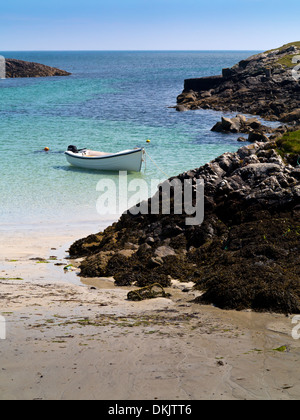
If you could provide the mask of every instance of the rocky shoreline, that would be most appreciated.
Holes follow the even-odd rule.
[[[223,69],[222,75],[185,80],[183,92],[177,97],[177,110],[182,111],[190,109],[211,109],[221,111],[230,111],[260,116],[267,120],[279,121],[291,123],[299,120],[300,116],[300,75],[297,64],[300,60],[300,42],[295,42],[283,46],[277,49],[258,54],[240,62],[231,68]]]
[[[275,140],[282,135],[292,130],[295,131],[300,128],[298,125],[292,126],[285,125],[281,125],[275,128],[262,124],[257,118],[247,118],[243,115],[239,114],[237,116],[232,118],[224,117],[212,127],[211,131],[219,132],[227,134],[228,133],[236,133],[243,134],[243,137],[238,137],[237,141],[242,142],[248,142],[253,143],[258,141],[261,142],[267,142],[271,140]],[[245,133],[247,136],[247,138],[244,137]]]
[[[6,78],[17,78],[40,77],[45,77],[64,76],[68,76],[72,74],[69,72],[52,67],[37,63],[13,59],[6,59]]]
[[[267,311],[282,313],[300,313],[300,265],[299,261],[300,239],[300,128],[298,123],[300,112],[300,94],[299,83],[290,77],[290,73],[285,68],[287,54],[300,54],[300,42],[250,58],[223,72],[223,76],[197,79],[186,83],[184,93],[178,97],[178,110],[204,108],[237,111],[260,115],[269,120],[286,120],[289,124],[273,128],[267,127],[255,118],[248,118],[240,114],[231,119],[223,117],[212,129],[219,132],[248,134],[248,138],[238,140],[252,142],[233,153],[225,153],[204,166],[191,170],[165,181],[167,183],[176,180],[182,185],[188,179],[194,187],[194,206],[196,199],[195,193],[199,180],[204,180],[204,196],[205,216],[202,224],[189,226],[186,222],[187,215],[184,210],[179,215],[174,210],[174,196],[171,195],[171,214],[164,214],[162,210],[163,196],[161,187],[157,193],[160,201],[160,214],[150,214],[151,199],[148,200],[148,214],[123,214],[119,221],[98,234],[76,241],[69,249],[70,258],[82,258],[80,265],[81,277],[114,277],[116,285],[143,287],[156,283],[167,288],[173,279],[183,282],[192,282],[201,293],[196,299],[197,303],[214,305],[224,309]],[[274,66],[267,72],[271,62]]]
[[[195,287],[204,293],[196,299],[198,303],[212,304],[225,309],[252,309],[258,311],[270,311],[286,313],[300,313],[300,289],[299,285],[300,271],[299,259],[300,237],[300,170],[299,166],[300,150],[295,153],[286,153],[286,141],[279,138],[277,142],[257,143],[241,147],[236,153],[226,153],[200,168],[178,175],[177,180],[190,179],[194,184],[197,179],[203,179],[205,186],[205,221],[199,226],[187,226],[185,222],[186,214],[176,214],[142,215],[123,214],[119,221],[97,235],[92,235],[74,243],[69,250],[71,258],[83,258],[80,266],[81,276],[92,277],[113,276],[117,285],[135,285],[140,288],[153,283],[158,283],[165,287],[170,285],[171,278],[186,282],[191,281],[195,283]]]

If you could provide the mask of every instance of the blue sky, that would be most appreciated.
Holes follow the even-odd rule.
[[[0,51],[42,50],[216,50],[266,50],[293,41],[300,40],[299,22],[300,12],[300,0],[294,0],[139,0],[52,0],[47,2],[43,0],[9,0],[0,6]]]

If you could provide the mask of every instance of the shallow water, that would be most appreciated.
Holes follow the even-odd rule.
[[[103,216],[98,214],[96,206],[99,193],[96,189],[99,181],[106,178],[118,181],[118,173],[101,173],[77,169],[68,165],[63,154],[69,144],[110,152],[144,146],[156,165],[148,157],[146,166],[140,174],[129,174],[128,181],[134,178],[143,179],[150,185],[151,179],[161,180],[202,165],[226,151],[238,150],[237,135],[225,135],[211,132],[211,127],[220,119],[221,113],[201,110],[179,113],[168,107],[176,104],[176,98],[183,88],[184,79],[220,73],[223,67],[228,67],[254,53],[248,51],[236,52],[44,52],[0,53],[5,56],[43,63],[72,72],[71,77],[0,80],[0,165],[1,169],[0,188],[1,202],[0,215],[2,227],[6,229],[20,225],[54,223],[81,223],[89,221],[102,222]],[[50,152],[42,151],[49,146]],[[146,144],[147,138],[152,141]]]

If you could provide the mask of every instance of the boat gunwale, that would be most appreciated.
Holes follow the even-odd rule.
[[[109,155],[110,156],[79,156],[75,153],[69,151],[65,151],[64,153],[69,156],[72,157],[77,158],[75,159],[96,160],[107,159],[119,157],[141,152],[145,149],[143,147],[135,150],[131,150],[123,153],[123,152],[118,153]]]

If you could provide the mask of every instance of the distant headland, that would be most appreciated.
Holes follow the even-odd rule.
[[[292,42],[281,47],[258,54],[241,61],[231,68],[223,69],[222,75],[212,76],[185,80],[183,93],[177,97],[177,107],[179,111],[187,109],[211,109],[221,111],[230,111],[258,115],[268,120],[287,122],[298,121],[300,116],[300,70],[300,42]]]
[[[6,59],[6,78],[18,78],[41,77],[64,76],[72,75],[69,72],[52,67],[37,63],[24,61],[15,59]]]

